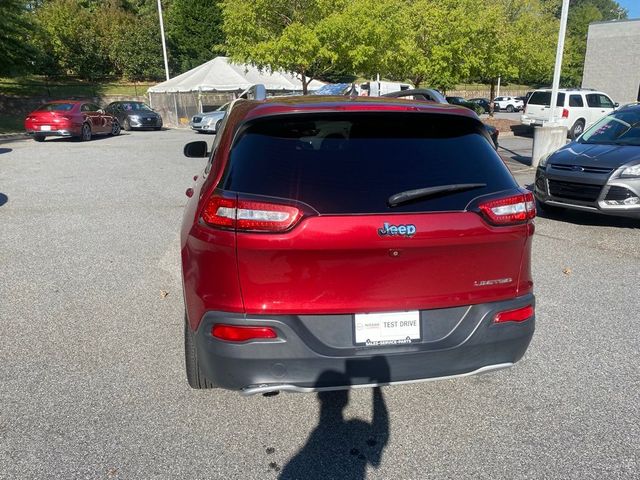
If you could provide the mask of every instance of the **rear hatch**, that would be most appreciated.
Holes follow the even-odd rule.
[[[551,115],[550,103],[551,101],[551,91],[535,91],[530,98],[525,109],[525,114],[530,118],[541,123],[549,120]],[[565,94],[559,91],[556,103],[557,107],[564,107]],[[556,117],[558,119],[561,108],[556,111]]]
[[[215,195],[225,199],[211,211],[224,213],[237,201],[237,248],[238,270],[245,308],[248,313],[343,313],[412,310],[464,305],[511,298],[518,294],[518,280],[528,229],[525,223],[493,227],[476,210],[481,200],[520,194],[516,183],[492,147],[479,121],[453,114],[381,113],[292,114],[256,119],[241,130]],[[463,188],[419,197],[393,205],[389,200],[394,194],[425,188],[466,184]],[[270,230],[269,221],[284,223]]]

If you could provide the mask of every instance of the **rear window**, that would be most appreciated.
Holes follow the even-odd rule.
[[[74,105],[75,104],[67,103],[51,103],[49,104],[45,104],[39,107],[36,111],[69,111],[73,109]]]
[[[531,96],[528,102],[529,105],[537,105],[550,106],[551,98],[551,92],[545,91],[535,91]],[[555,106],[564,106],[565,97],[565,93],[558,93],[557,101]]]
[[[232,150],[230,160],[220,184],[224,190],[298,200],[326,214],[443,211],[463,211],[469,202],[478,196],[517,187],[515,181],[485,136],[484,127],[476,120],[451,115],[409,114],[334,114],[321,114],[272,117],[255,121],[244,130]],[[424,199],[392,208],[386,204],[390,196],[407,190],[460,183],[487,183],[486,187]]]

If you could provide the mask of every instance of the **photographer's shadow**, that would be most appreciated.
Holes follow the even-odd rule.
[[[346,420],[342,414],[349,401],[349,390],[323,391],[318,393],[320,408],[319,422],[304,446],[288,463],[283,469],[279,478],[283,480],[329,480],[334,479],[357,480],[365,479],[367,465],[377,467],[381,464],[383,451],[389,440],[389,420],[387,408],[380,387],[371,389],[373,414],[371,423],[358,419]],[[346,374],[331,369],[321,374],[316,383],[317,388],[336,385],[351,385],[356,378],[367,378],[369,383],[384,384],[389,383],[389,365],[384,357],[375,357],[370,360],[355,360],[347,362]]]

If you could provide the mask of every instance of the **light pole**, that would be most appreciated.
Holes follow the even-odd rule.
[[[553,124],[556,119],[556,107],[561,71],[566,30],[569,4],[569,0],[563,0],[560,23],[556,56],[550,103],[550,114],[549,123]]]
[[[160,28],[162,43],[164,62],[165,69],[166,75],[166,79],[169,80],[170,78],[167,53],[163,21],[162,7],[161,0],[157,0],[159,19]]]
[[[569,4],[569,0],[563,0],[558,38],[558,40],[551,95],[549,109],[550,107],[549,119],[547,123],[534,129],[534,134],[531,167],[536,168],[542,158],[552,153],[566,144],[567,131],[567,127],[558,125],[555,123],[557,119],[556,110],[561,70]]]

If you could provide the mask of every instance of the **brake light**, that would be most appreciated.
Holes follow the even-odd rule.
[[[569,116],[569,110],[567,108],[563,108],[562,114],[562,118],[568,118]]]
[[[244,231],[281,232],[286,231],[298,223],[302,216],[302,212],[297,207],[286,205],[248,200],[224,198],[214,194],[208,201],[204,208],[202,216],[203,220],[210,225],[225,228],[233,228]]]
[[[527,306],[522,308],[500,312],[494,316],[494,323],[517,322],[521,322],[530,319],[534,314],[534,308],[531,304]]]
[[[495,225],[509,225],[523,223],[534,218],[536,215],[535,201],[532,192],[527,192],[521,194],[509,196],[509,197],[491,200],[481,203],[478,207],[482,215],[491,223]]]
[[[277,334],[273,329],[268,327],[242,326],[219,324],[215,324],[212,328],[211,333],[213,337],[218,338],[222,340],[234,342],[242,342],[259,339],[270,339],[277,338]]]

